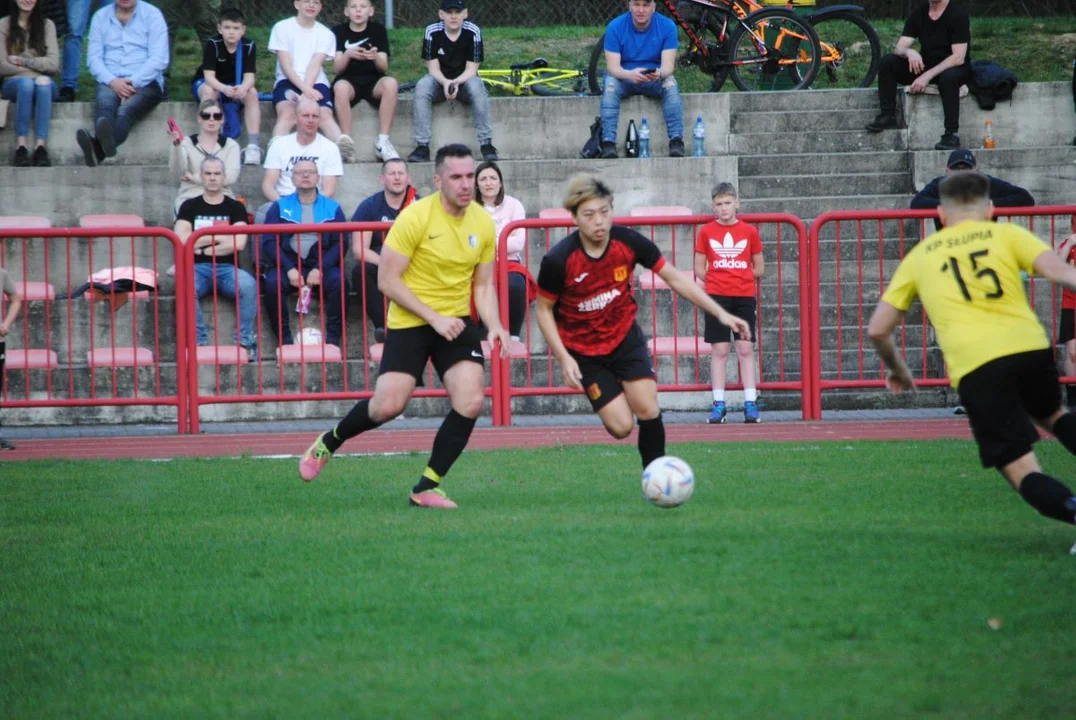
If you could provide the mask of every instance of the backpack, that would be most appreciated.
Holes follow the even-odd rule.
[[[600,117],[596,117],[594,122],[590,127],[590,136],[580,151],[580,156],[585,159],[593,159],[598,157],[601,152],[601,147],[602,125]]]
[[[988,110],[994,109],[998,101],[1012,100],[1013,91],[1017,87],[1018,81],[1015,73],[989,60],[973,60],[971,66],[971,79],[969,83],[969,91],[974,95],[981,109]]]

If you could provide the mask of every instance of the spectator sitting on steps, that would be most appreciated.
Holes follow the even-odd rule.
[[[946,177],[954,172],[975,170],[977,166],[976,158],[970,150],[958,149],[951,153],[946,164],[945,176],[936,177],[914,196],[910,204],[911,209],[933,209],[938,207],[940,203],[939,185]],[[994,207],[1030,207],[1035,205],[1035,200],[1027,190],[995,177],[984,174],[989,182],[989,195]],[[935,219],[935,227],[940,230],[942,226],[940,220]]]
[[[660,99],[669,139],[669,157],[683,157],[685,153],[683,138],[683,109],[678,84],[673,76],[675,66],[678,41],[676,24],[667,17],[656,13],[656,0],[631,0],[628,4],[629,11],[609,22],[605,35],[606,70],[600,107],[602,127],[601,159],[617,158],[616,143],[621,99],[639,94]]]
[[[16,126],[17,144],[13,161],[15,167],[46,167],[52,165],[46,147],[51,117],[51,106],[57,90],[49,75],[59,71],[59,53],[55,24],[44,15],[43,0],[18,0],[15,12],[0,21],[0,98],[16,101]],[[28,145],[32,118],[33,120],[36,146],[31,157]]]
[[[959,89],[971,78],[970,25],[967,11],[948,0],[929,0],[913,10],[906,21],[893,53],[881,58],[878,77],[880,113],[866,128],[871,133],[897,128],[896,107],[898,83],[908,85],[911,94],[923,93],[929,84],[937,85],[942,103],[944,119],[944,133],[934,149],[951,150],[961,147],[959,136]],[[911,47],[917,40],[920,44],[919,52]]]
[[[198,133],[185,137],[176,130],[166,130],[172,142],[169,158],[169,169],[179,181],[179,192],[173,209],[177,215],[184,202],[203,193],[201,163],[208,157],[219,157],[224,167],[224,178],[223,193],[229,197],[234,197],[232,186],[237,182],[240,172],[240,152],[238,144],[233,140],[222,136],[221,131],[224,115],[221,102],[214,98],[202,101],[198,111]]]

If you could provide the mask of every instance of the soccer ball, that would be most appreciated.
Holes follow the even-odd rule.
[[[681,459],[673,456],[663,456],[651,462],[644,471],[642,477],[642,489],[644,497],[658,507],[667,508],[677,507],[691,498],[694,488],[694,474],[689,465]]]

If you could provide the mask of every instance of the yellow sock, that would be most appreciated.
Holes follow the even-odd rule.
[[[421,476],[435,483],[439,483],[441,479],[441,476],[427,466],[425,470]]]

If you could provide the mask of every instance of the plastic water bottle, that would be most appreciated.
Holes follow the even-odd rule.
[[[705,127],[701,115],[698,115],[693,131],[694,141],[693,156],[697,157],[701,157],[705,156]]]
[[[991,149],[995,148],[995,142],[992,136],[992,126],[993,124],[992,119],[987,118],[985,121],[983,148],[986,149]]]
[[[626,136],[626,157],[631,158],[637,158],[639,155],[639,137],[636,126],[633,119],[629,123]]]
[[[650,131],[647,120],[644,116],[641,121],[639,129],[639,158],[647,158],[651,157],[650,148]]]

